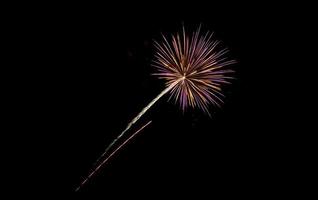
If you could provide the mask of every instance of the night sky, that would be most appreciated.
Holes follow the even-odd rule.
[[[31,189],[54,194],[67,193],[73,195],[111,199],[128,195],[130,199],[137,197],[146,197],[151,200],[155,197],[181,199],[190,195],[199,195],[189,199],[208,199],[218,196],[248,196],[270,194],[280,190],[282,185],[291,178],[284,162],[291,154],[286,143],[292,135],[280,130],[277,125],[281,124],[277,108],[286,109],[286,104],[279,97],[285,87],[276,84],[280,77],[279,73],[286,70],[281,51],[287,43],[285,28],[291,23],[290,18],[280,17],[281,9],[266,5],[211,4],[195,4],[179,6],[159,5],[147,5],[138,9],[129,9],[129,5],[125,5],[126,11],[122,7],[73,5],[34,14],[30,23],[26,28],[34,40],[38,58],[31,73],[36,79],[30,81],[34,87],[27,92],[31,116],[24,117],[35,119],[27,127],[33,127],[34,144],[31,157],[38,163],[34,167],[27,163],[34,172],[29,178],[41,186]],[[161,33],[168,34],[179,32],[183,24],[189,30],[195,30],[201,23],[203,31],[214,31],[216,39],[221,40],[230,51],[229,57],[239,62],[231,67],[235,70],[233,83],[224,88],[225,102],[221,109],[210,106],[211,118],[199,110],[188,109],[184,114],[179,106],[167,101],[168,95],[162,98],[135,124],[129,134],[151,120],[153,122],[129,143],[117,154],[76,194],[74,190],[88,173],[92,165],[106,147],[126,126],[129,121],[149,102],[165,88],[164,82],[151,75],[156,70],[150,65],[155,51],[153,40],[161,40]],[[21,185],[29,184],[25,178]]]

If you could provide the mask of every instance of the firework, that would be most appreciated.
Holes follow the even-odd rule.
[[[232,78],[229,74],[234,71],[225,68],[230,65],[236,62],[232,60],[228,60],[225,56],[229,50],[219,48],[220,41],[212,40],[213,34],[208,32],[202,35],[199,28],[191,34],[187,34],[183,26],[182,34],[173,35],[169,38],[163,36],[163,41],[159,42],[155,41],[155,46],[157,50],[152,64],[157,70],[156,76],[166,81],[166,88],[146,106],[142,109],[140,113],[128,123],[127,127],[108,145],[104,152],[96,162],[95,168],[89,175],[80,185],[77,190],[81,188],[96,172],[101,166],[107,162],[112,155],[113,155],[137,133],[150,123],[148,123],[126,140],[117,148],[113,152],[106,156],[112,148],[117,142],[139,119],[151,107],[163,96],[170,91],[170,99],[173,98],[179,103],[183,111],[188,107],[198,108],[210,115],[208,109],[209,103],[219,107],[223,101],[222,86],[229,83]]]
[[[219,107],[222,102],[223,95],[221,92],[221,88],[222,84],[227,84],[232,77],[228,75],[233,70],[225,69],[223,68],[236,62],[232,60],[228,60],[223,56],[229,51],[226,49],[217,50],[219,42],[211,39],[213,34],[208,32],[204,35],[200,35],[200,28],[190,36],[186,34],[184,28],[183,29],[182,35],[177,34],[172,36],[170,42],[164,35],[162,43],[155,42],[155,44],[157,51],[152,65],[157,68],[158,73],[153,74],[166,81],[167,88],[173,85],[170,91],[170,98],[174,98],[180,105],[183,111],[189,106],[193,107],[197,107],[209,114],[207,105],[211,103]]]

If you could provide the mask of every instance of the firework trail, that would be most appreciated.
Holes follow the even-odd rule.
[[[155,98],[145,107],[142,110],[130,123],[128,123],[127,127],[116,137],[108,146],[105,150],[103,154],[99,157],[95,163],[95,164],[99,162],[106,153],[109,152],[109,151],[114,144],[127,132],[134,123],[136,123],[141,116],[155,103],[165,94],[173,88],[181,79],[177,80],[172,84],[164,90]]]
[[[119,146],[108,156],[102,162],[86,177],[76,189],[75,191],[78,191],[93,175],[105,164],[106,164],[109,159],[119,150],[128,142],[134,137],[142,130],[152,122],[153,121],[150,121],[147,123],[138,130],[127,139]]]
[[[188,107],[199,108],[209,115],[208,106],[211,104],[218,106],[223,103],[222,85],[230,83],[231,76],[227,75],[234,71],[224,68],[236,62],[233,60],[229,60],[224,56],[228,53],[228,49],[219,49],[219,41],[212,40],[212,33],[208,32],[204,34],[200,34],[200,26],[197,31],[187,35],[183,26],[182,34],[173,35],[169,38],[163,36],[163,42],[160,43],[155,40],[156,53],[152,65],[157,69],[157,73],[153,74],[166,81],[166,88],[145,107],[142,110],[112,142],[107,147],[104,152],[95,163],[98,163],[111,149],[114,144],[130,129],[133,124],[137,122],[140,117],[163,96],[170,91],[170,99],[174,97],[176,104],[178,101],[183,111]],[[94,170],[84,182],[85,183],[94,172]]]

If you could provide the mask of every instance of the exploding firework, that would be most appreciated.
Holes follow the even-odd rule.
[[[154,42],[157,49],[155,56],[156,59],[153,62],[153,66],[157,68],[158,73],[153,74],[166,81],[167,88],[171,87],[170,94],[176,100],[174,101],[179,103],[183,111],[189,106],[193,107],[197,107],[208,113],[208,104],[211,103],[219,107],[222,102],[223,95],[221,92],[221,88],[222,84],[227,84],[232,77],[228,75],[234,71],[223,68],[234,63],[234,60],[228,60],[224,55],[229,51],[226,49],[217,50],[220,41],[212,40],[212,33],[207,32],[206,34],[200,36],[200,27],[196,32],[191,35],[187,35],[183,27],[182,35],[177,34],[172,36],[170,42],[164,35],[162,43]]]
[[[229,83],[232,78],[230,75],[233,71],[229,69],[224,69],[228,66],[236,62],[227,59],[226,55],[228,50],[219,48],[220,41],[212,40],[212,33],[201,34],[200,29],[188,35],[183,27],[182,34],[171,35],[171,40],[164,36],[162,42],[155,41],[155,46],[157,50],[152,64],[157,70],[156,76],[166,81],[166,88],[146,106],[142,109],[140,113],[128,123],[127,127],[109,144],[104,152],[95,163],[95,167],[91,173],[82,182],[76,190],[80,189],[101,167],[104,164],[125,144],[136,134],[149,124],[149,123],[144,126],[127,139],[118,147],[110,153],[110,151],[119,139],[130,129],[132,125],[136,123],[143,114],[163,96],[170,91],[170,98],[174,98],[180,105],[183,111],[188,107],[198,108],[209,114],[208,107],[210,103],[218,107],[223,101],[222,86]],[[109,152],[110,154],[106,156]]]

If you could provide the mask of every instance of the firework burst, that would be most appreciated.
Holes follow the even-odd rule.
[[[148,123],[132,135],[114,150],[111,149],[139,119],[151,107],[163,96],[170,91],[170,98],[174,98],[180,104],[183,111],[188,107],[197,107],[209,114],[208,105],[211,104],[218,106],[222,103],[223,94],[221,93],[223,85],[230,83],[229,81],[232,77],[228,75],[234,71],[224,68],[236,62],[232,60],[228,60],[225,56],[228,51],[227,49],[219,49],[219,41],[212,40],[212,34],[208,32],[205,34],[200,34],[200,27],[191,35],[186,34],[184,27],[181,35],[172,35],[170,42],[164,35],[161,43],[155,41],[155,46],[157,50],[154,60],[152,64],[158,71],[155,75],[166,81],[166,88],[153,99],[148,105],[144,107],[138,115],[130,121],[125,129],[109,144],[104,152],[95,163],[95,166],[90,174],[84,179],[76,190],[79,190],[104,164],[132,138],[145,127],[150,123]]]
[[[189,106],[193,107],[197,107],[209,114],[208,109],[208,105],[211,103],[218,107],[222,102],[223,94],[221,93],[222,87],[221,89],[222,84],[228,84],[232,77],[227,74],[234,72],[231,70],[223,68],[234,63],[234,60],[228,60],[224,55],[229,51],[226,49],[217,50],[220,42],[212,39],[212,33],[200,34],[200,28],[191,35],[187,35],[184,28],[182,34],[172,35],[170,42],[164,35],[163,38],[163,42],[159,43],[155,41],[155,46],[157,51],[152,65],[157,68],[158,73],[153,74],[166,81],[167,88],[174,85],[170,91],[170,98],[174,98],[180,105],[183,111]]]

